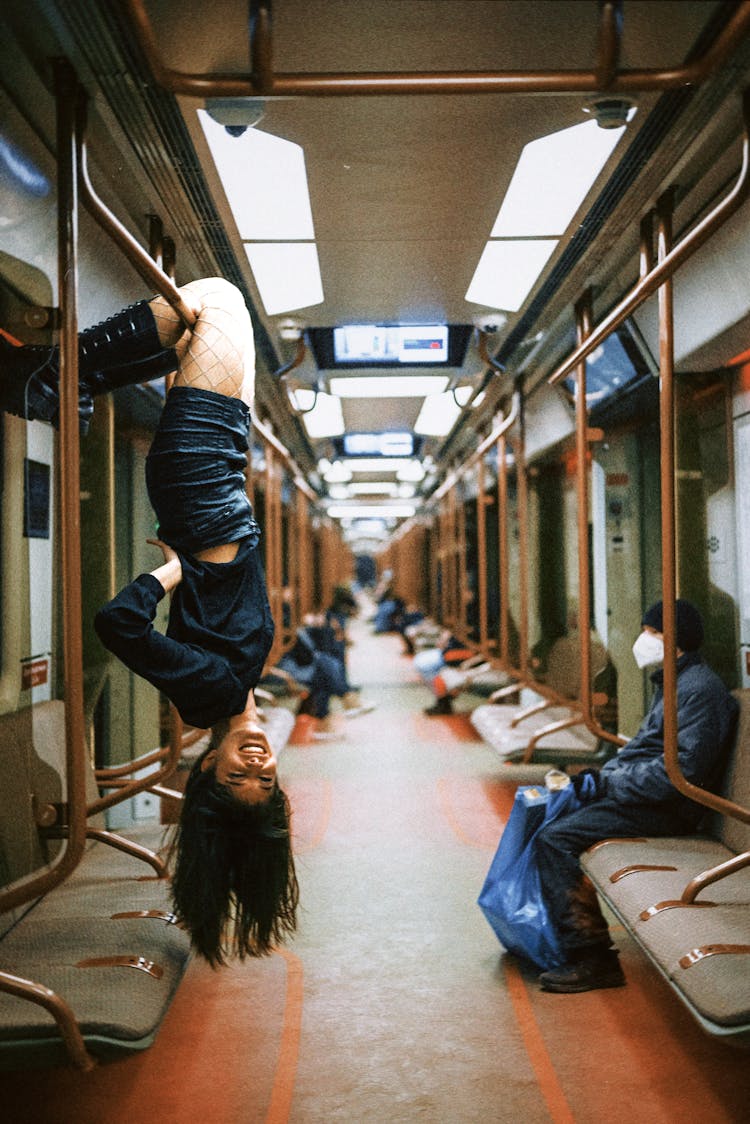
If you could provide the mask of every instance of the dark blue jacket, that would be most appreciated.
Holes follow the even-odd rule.
[[[711,791],[718,789],[735,732],[738,704],[720,679],[705,663],[698,652],[682,654],[677,663],[677,710],[679,763],[686,777],[691,783]],[[661,668],[651,676],[655,691],[651,706],[639,730],[617,755],[602,767],[601,773],[606,782],[606,796],[622,804],[644,804],[676,803],[689,820],[696,819],[702,814],[700,806],[678,793],[667,776],[664,760],[663,672]]]

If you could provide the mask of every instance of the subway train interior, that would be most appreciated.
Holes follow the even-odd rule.
[[[8,1124],[412,1122],[740,1122],[750,1105],[750,282],[750,2],[688,0],[4,0],[0,14],[0,1098]],[[79,332],[158,294],[193,328],[185,284],[219,277],[239,290],[253,322],[255,383],[245,485],[257,521],[274,637],[254,697],[289,800],[300,899],[296,930],[270,951],[214,967],[196,953],[171,897],[172,843],[190,771],[211,737],[104,646],[92,623],[101,605],[162,561],[144,467],[174,372],[96,393],[90,425],[79,425]],[[603,840],[579,858],[608,923],[627,984],[558,995],[538,984],[540,964],[500,939],[478,901],[504,829],[520,806],[616,759],[650,713],[654,684],[632,655],[646,609],[661,601],[664,777],[700,814],[699,830]],[[713,791],[682,772],[677,671],[682,649],[676,599],[693,603],[703,623],[702,655],[740,715]],[[345,685],[321,714],[294,673],[294,651],[343,596],[336,634]],[[8,373],[27,344],[54,380],[55,416],[35,413]],[[168,597],[158,604],[156,630],[167,628]]]

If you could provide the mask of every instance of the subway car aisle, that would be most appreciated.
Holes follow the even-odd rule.
[[[620,930],[616,930],[629,987],[568,997],[539,993],[533,972],[502,952],[475,902],[519,780],[477,738],[463,715],[430,720],[421,713],[429,698],[395,636],[373,636],[366,621],[354,623],[350,674],[378,709],[357,719],[341,719],[337,741],[313,742],[303,718],[281,759],[281,773],[294,805],[302,906],[298,936],[280,954],[215,972],[193,963],[152,1049],[141,1056],[100,1066],[90,1076],[64,1070],[1,1077],[0,1092],[14,1124],[147,1124],[158,1119],[173,1124],[384,1124],[543,1121],[616,1124],[633,1119],[668,1124],[690,1117],[715,1124],[744,1120],[750,1095],[746,1054],[722,1047],[701,1034],[668,989]],[[458,705],[468,710],[473,697],[465,695]],[[525,778],[539,780],[539,766]]]

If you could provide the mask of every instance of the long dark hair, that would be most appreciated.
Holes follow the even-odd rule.
[[[290,829],[291,810],[287,796],[277,785],[266,803],[251,805],[240,802],[216,780],[213,768],[201,769],[202,761],[218,740],[216,730],[211,743],[191,769],[183,799],[180,819],[170,852],[173,863],[172,898],[176,916],[189,933],[193,949],[214,967],[225,964],[228,956],[255,957],[270,953],[286,934],[295,931],[299,891],[292,853]]]

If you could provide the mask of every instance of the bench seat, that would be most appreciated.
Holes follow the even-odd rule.
[[[151,1045],[190,958],[188,934],[171,922],[170,884],[141,859],[100,841],[88,842],[79,865],[66,879],[43,896],[10,910],[0,918],[0,971],[50,990],[70,1007],[89,1053],[101,1058],[128,1054]],[[12,822],[24,845],[9,853],[16,864],[10,873],[24,878],[58,855],[63,841],[40,833],[33,818],[19,816],[18,807],[29,807],[28,797],[21,805],[11,782],[19,774],[40,805],[64,799],[65,708],[60,699],[0,717],[0,732],[5,750],[2,779],[7,782],[0,805],[0,823]],[[69,1064],[71,1060],[53,1015],[38,1003],[0,990],[0,1070]],[[156,852],[164,842],[164,827],[143,825],[126,836],[141,847]],[[134,963],[80,967],[80,961],[115,957]],[[86,777],[89,801],[99,796],[92,769]],[[32,858],[26,870],[18,868],[18,857],[23,851]],[[103,829],[102,815],[93,818],[92,827]],[[156,967],[150,974],[142,969],[152,962]],[[152,915],[113,917],[122,913]]]
[[[576,716],[569,708],[552,706],[524,719],[514,727],[511,721],[525,710],[526,706],[487,703],[479,705],[471,712],[470,721],[479,734],[502,760],[512,762],[522,759],[531,740],[546,726]],[[602,743],[581,724],[546,735],[534,746],[532,760],[536,762],[561,763],[591,763],[607,760],[616,750],[610,743]]]
[[[719,1038],[729,1038],[736,1044],[750,1047],[750,864],[703,887],[690,904],[680,900],[694,878],[750,850],[750,826],[738,818],[712,813],[706,833],[696,835],[631,840],[613,839],[595,845],[581,856],[581,866],[601,896],[706,1031]],[[750,793],[750,689],[734,692],[740,703],[740,719],[735,747],[727,771],[724,795],[741,808],[748,808]]]

